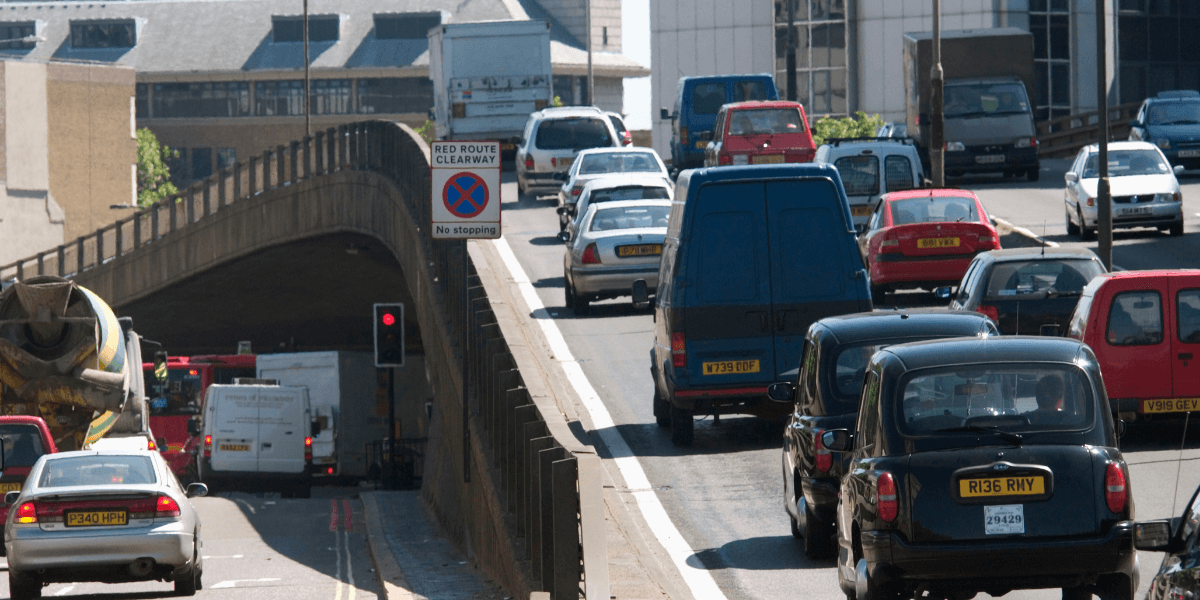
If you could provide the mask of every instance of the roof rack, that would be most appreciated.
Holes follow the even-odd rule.
[[[577,106],[569,106],[547,107],[542,109],[542,112],[548,113],[574,111],[594,111],[603,114],[604,111],[595,106],[579,105]]]
[[[1156,97],[1162,99],[1200,98],[1200,91],[1192,90],[1167,90],[1158,92]]]
[[[910,137],[907,136],[903,137],[865,137],[843,138],[827,138],[823,143],[832,145],[836,147],[842,143],[855,142],[892,142],[910,145],[915,145],[915,140]]]

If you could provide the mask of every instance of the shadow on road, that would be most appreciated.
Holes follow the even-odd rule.
[[[692,445],[687,447],[676,447],[670,442],[670,428],[661,428],[653,423],[626,424],[616,425],[616,430],[629,446],[636,457],[671,457],[717,455],[730,455],[742,452],[753,452],[765,450],[778,451],[781,447],[784,424],[781,420],[772,420],[743,415],[723,415],[718,423],[710,416],[698,416],[695,423],[695,437]],[[597,430],[595,440],[601,439]],[[607,458],[611,453],[605,452]]]
[[[725,569],[739,569],[753,571],[810,569],[822,569],[830,567],[831,561],[814,562],[806,558],[796,539],[790,535],[758,537],[732,541],[718,548],[707,549],[698,551],[686,559],[687,564],[692,567],[711,571]]]
[[[1142,421],[1126,424],[1126,431],[1119,441],[1122,452],[1163,451],[1200,448],[1200,414],[1192,414],[1186,421],[1182,418],[1167,420]]]

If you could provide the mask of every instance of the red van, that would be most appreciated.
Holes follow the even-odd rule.
[[[1084,342],[1093,349],[1100,364],[1113,413],[1127,421],[1156,417],[1180,416],[1184,413],[1200,411],[1200,270],[1152,270],[1115,272],[1098,276],[1085,287],[1069,325],[1067,336]]]
[[[789,101],[748,101],[728,104],[722,106],[717,117],[712,140],[706,147],[704,166],[709,166],[813,162],[816,149],[802,104]]]

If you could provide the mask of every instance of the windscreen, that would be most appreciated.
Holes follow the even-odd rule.
[[[156,483],[153,464],[149,457],[132,455],[94,455],[52,459],[46,463],[38,483],[39,487],[100,486]]]
[[[762,100],[769,100],[766,83],[760,80],[750,80],[733,82],[733,101],[736,102]]]
[[[1154,175],[1171,173],[1171,169],[1158,151],[1150,149],[1135,149],[1117,150],[1109,149],[1108,154],[1108,176],[1115,177],[1141,175]],[[1084,168],[1083,178],[1098,178],[1098,153],[1090,153]]]
[[[834,164],[840,175],[847,196],[871,196],[879,193],[879,159],[873,155],[856,155],[837,159]]]
[[[805,131],[805,127],[798,110],[794,108],[764,108],[762,109],[743,109],[734,111],[729,115],[730,121],[729,135],[741,136],[771,134],[801,133]]]
[[[538,129],[535,143],[538,148],[544,150],[559,150],[566,149],[579,150],[600,147],[607,147],[613,144],[605,121],[598,118],[581,118],[570,118],[552,119],[542,122]]]
[[[589,202],[594,203],[623,200],[654,199],[669,199],[669,191],[664,187],[638,186],[628,186],[630,187],[611,188],[592,191]]]
[[[1028,296],[1061,295],[1080,295],[1089,281],[1104,272],[1102,267],[1098,262],[1091,260],[1039,260],[1035,261],[1017,261],[997,263],[993,268],[988,282],[986,298],[1015,299]]]
[[[35,425],[28,424],[9,423],[0,425],[0,440],[3,444],[5,467],[31,467],[46,451],[39,430]]]
[[[894,225],[902,225],[935,222],[978,222],[979,218],[974,199],[960,197],[927,197],[896,200],[890,203]]]
[[[147,394],[150,399],[151,416],[200,415],[202,382],[200,369],[195,367],[176,367],[168,370],[167,382],[159,382],[154,376],[153,370],[144,371]]]
[[[590,231],[604,231],[659,227],[665,228],[667,226],[670,207],[666,206],[629,206],[627,207],[603,208],[596,211],[590,226]]]
[[[602,152],[604,153],[588,154],[582,157],[579,168],[579,175],[591,175],[613,173],[638,172],[661,173],[663,172],[654,156],[648,152]]]
[[[1200,101],[1175,101],[1171,102],[1158,102],[1149,107],[1146,118],[1149,125],[1177,125],[1200,124]]]
[[[1094,410],[1091,390],[1082,371],[1070,365],[997,363],[920,371],[908,379],[899,392],[904,400],[899,414],[904,433],[912,435],[1000,430],[1014,432],[1063,429],[1080,429],[1091,426]]]
[[[944,89],[944,116],[948,118],[961,117],[961,118],[995,116],[1029,113],[1030,109],[1024,86],[1016,83],[995,83],[991,84],[947,84]]]

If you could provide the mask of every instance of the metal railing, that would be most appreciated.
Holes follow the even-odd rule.
[[[1100,111],[1093,111],[1037,122],[1038,154],[1042,158],[1073,157],[1082,147],[1096,142],[1099,129],[1099,119]],[[1116,106],[1109,106],[1109,127],[1110,141],[1124,139],[1128,136],[1130,129],[1129,125],[1140,106],[1140,101]]]
[[[394,446],[389,439],[371,441],[365,445],[368,479],[377,480],[385,489],[420,489],[423,480],[425,448],[427,443],[427,438],[401,438]]]

